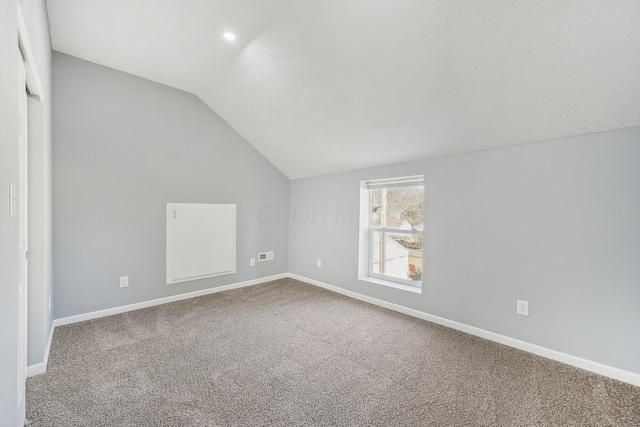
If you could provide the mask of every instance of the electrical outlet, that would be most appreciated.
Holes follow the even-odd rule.
[[[529,314],[529,310],[528,301],[518,300],[517,301],[517,314],[519,315],[528,316]]]
[[[317,268],[321,268],[322,264],[321,259],[317,259]]]
[[[128,287],[129,285],[128,276],[122,276],[124,277],[120,277],[120,286],[121,288]]]
[[[256,265],[256,261],[255,258],[251,258],[250,261],[250,266],[254,267]]]
[[[52,298],[53,297],[49,296],[48,304],[49,308],[49,311],[53,310],[52,309]]]

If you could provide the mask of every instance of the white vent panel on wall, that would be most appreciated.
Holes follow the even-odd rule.
[[[203,204],[167,203],[167,284],[171,284],[210,277],[236,273],[236,205],[224,204]]]

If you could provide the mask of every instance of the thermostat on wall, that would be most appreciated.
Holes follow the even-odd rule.
[[[274,252],[272,251],[268,251],[270,252],[263,252],[258,254],[258,262],[270,261],[274,259]]]

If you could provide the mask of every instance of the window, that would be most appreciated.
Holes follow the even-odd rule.
[[[424,191],[423,176],[382,180],[366,181],[362,183],[361,212],[361,256],[360,275],[361,279],[382,283],[389,282],[420,288],[422,283],[423,261],[422,251],[423,231],[423,209]],[[366,275],[362,270],[366,268]]]

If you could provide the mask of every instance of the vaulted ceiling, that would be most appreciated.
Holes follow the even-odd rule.
[[[447,0],[47,0],[53,49],[196,94],[291,179],[406,161],[640,125],[640,3],[636,0],[529,0],[525,1]],[[238,37],[231,43],[222,37],[228,30]]]

